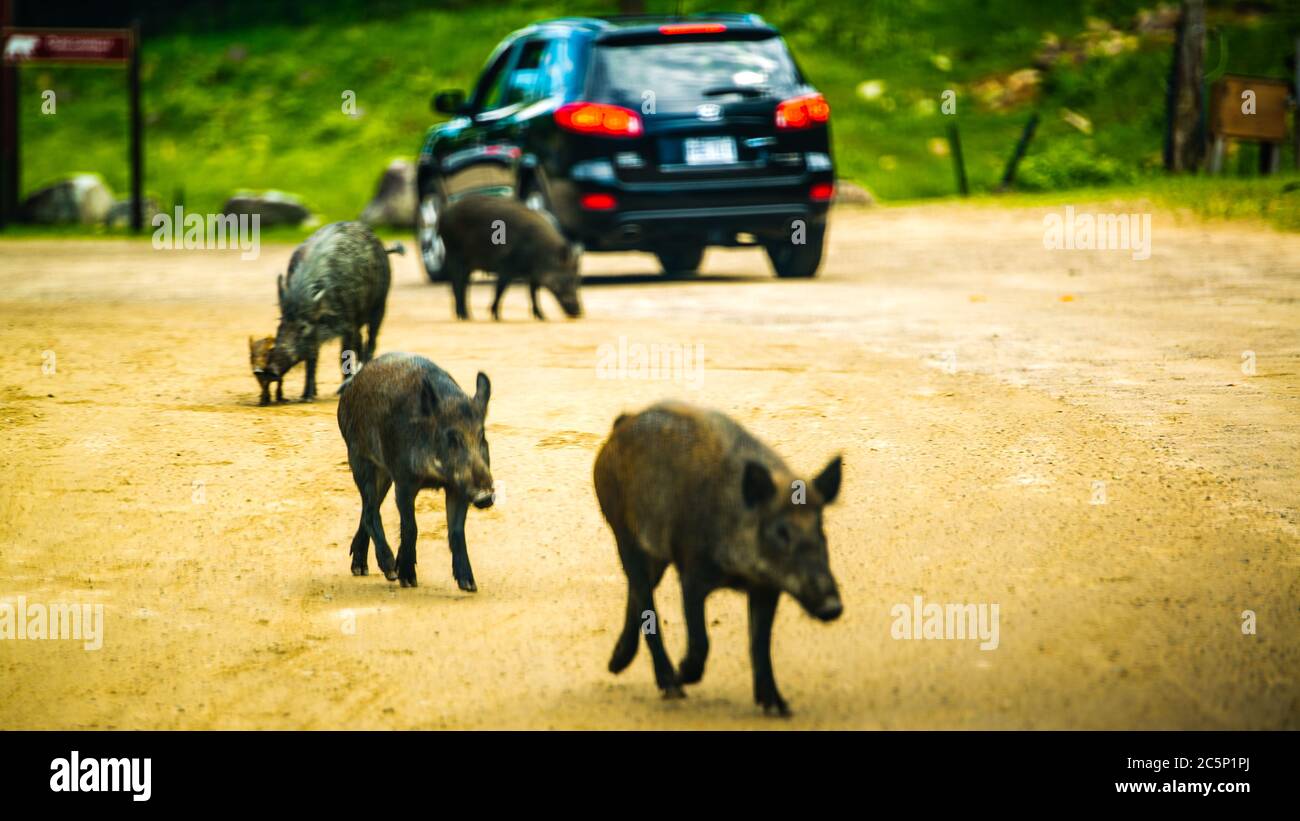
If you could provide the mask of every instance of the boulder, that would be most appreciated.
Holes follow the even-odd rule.
[[[130,199],[116,201],[112,206],[106,216],[104,222],[109,228],[129,227],[131,223],[131,211],[132,203]],[[143,208],[143,225],[146,230],[151,228],[152,218],[159,213],[158,204],[155,199],[146,197],[144,201]]]
[[[103,223],[115,201],[111,192],[98,174],[80,174],[74,177],[56,182],[33,193],[23,201],[21,211],[26,221],[42,224],[75,224],[90,225]]]
[[[414,227],[417,204],[415,167],[409,160],[395,159],[387,167],[381,176],[376,194],[361,214],[360,219],[368,224],[404,228]]]
[[[239,191],[224,204],[220,213],[238,215],[259,215],[261,228],[281,225],[298,226],[312,217],[310,211],[296,195],[280,191],[271,190],[262,192]]]
[[[876,201],[873,195],[863,187],[846,180],[838,180],[836,186],[835,203],[842,205],[854,205],[869,206],[874,205]]]

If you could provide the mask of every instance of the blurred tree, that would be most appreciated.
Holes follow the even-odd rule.
[[[1177,173],[1198,170],[1205,154],[1203,77],[1204,71],[1203,62],[1205,35],[1205,0],[1183,0],[1181,17],[1174,47],[1175,51],[1171,74],[1167,111],[1168,120],[1165,153],[1166,170]]]

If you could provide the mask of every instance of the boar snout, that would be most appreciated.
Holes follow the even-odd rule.
[[[827,622],[833,621],[839,617],[843,611],[843,605],[838,595],[833,594],[823,601],[819,608],[811,614],[822,621]]]
[[[798,589],[789,591],[809,615],[821,621],[830,622],[838,618],[843,613],[843,606],[835,580],[827,570],[817,570],[802,576],[797,585]]]
[[[495,502],[495,493],[493,489],[479,490],[474,496],[471,503],[478,509],[486,509],[492,507]]]

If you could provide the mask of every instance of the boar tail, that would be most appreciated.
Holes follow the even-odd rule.
[[[400,256],[405,256],[405,250],[404,245],[400,242],[396,242],[393,246],[386,249],[386,254],[396,254]]]

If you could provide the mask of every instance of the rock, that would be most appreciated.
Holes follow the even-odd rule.
[[[238,192],[226,202],[220,213],[238,215],[260,215],[260,227],[267,227],[281,225],[297,226],[312,217],[310,211],[297,196],[281,191],[270,190],[258,193],[244,191]]]
[[[31,222],[43,224],[75,224],[90,225],[103,223],[114,203],[114,197],[98,174],[81,174],[69,179],[59,181],[35,192],[24,200],[21,209],[24,219]]]
[[[383,172],[375,196],[362,213],[360,219],[369,224],[405,228],[414,228],[417,205],[415,168],[411,162],[404,159],[394,159]]]
[[[109,228],[129,227],[131,223],[131,211],[132,203],[130,199],[115,201],[105,218],[104,222]],[[156,199],[146,197],[143,206],[143,225],[146,229],[150,228],[153,216],[160,213]]]
[[[876,201],[872,194],[864,188],[854,183],[844,180],[837,180],[836,187],[835,203],[842,205],[856,205],[869,206],[874,205]]]

